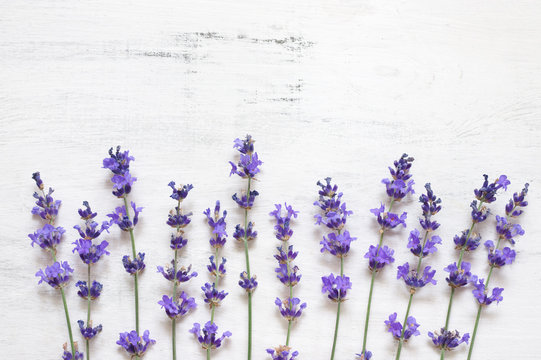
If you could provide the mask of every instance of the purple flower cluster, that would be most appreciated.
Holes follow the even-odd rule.
[[[111,254],[106,249],[109,243],[104,240],[98,244],[96,240],[104,231],[108,232],[109,224],[106,220],[101,226],[93,219],[98,215],[92,211],[88,202],[84,200],[83,205],[85,207],[78,210],[81,219],[85,221],[85,225],[84,229],[77,225],[74,226],[81,238],[72,243],[76,246],[72,251],[78,253],[83,263],[87,264],[88,279],[90,279],[91,273],[91,265],[95,264],[105,255]],[[96,281],[93,281],[90,291],[85,281],[79,281],[74,285],[79,288],[79,296],[88,301],[88,309],[90,312],[90,301],[98,298],[102,292],[103,285]],[[81,333],[86,340],[89,340],[96,336],[102,329],[102,324],[92,328],[92,322],[90,319],[86,325],[83,320],[79,320],[78,322]]]
[[[291,351],[291,348],[288,346],[280,346],[273,349],[266,349],[266,352],[271,356],[272,360],[295,360],[299,354],[298,351]]]
[[[129,155],[129,151],[120,152],[120,146],[117,146],[115,153],[112,147],[109,151],[109,157],[103,160],[103,168],[109,169],[113,174],[111,181],[113,184],[113,195],[114,195],[120,198],[124,197],[131,192],[132,185],[138,179],[130,175],[129,162],[135,160],[135,157]]]
[[[147,351],[148,347],[156,343],[156,341],[150,338],[150,334],[148,330],[145,330],[142,337],[138,335],[136,331],[126,332],[119,334],[119,340],[115,343],[126,349],[127,353],[132,355],[132,357],[142,357]]]
[[[467,229],[462,231],[461,235],[454,235],[454,242],[456,246],[455,248],[458,250],[470,251],[474,251],[479,245],[481,241],[481,235],[470,231],[471,230]]]
[[[291,321],[298,319],[302,315],[302,311],[307,307],[306,303],[301,304],[301,300],[298,298],[292,298],[288,297],[283,300],[277,297],[275,301],[275,305],[279,308],[281,314],[286,320]]]
[[[360,353],[357,353],[356,356],[356,360],[370,360],[372,356],[372,353],[369,351],[364,351]]]
[[[211,311],[211,320],[204,325],[203,330],[203,334],[201,334],[201,325],[198,323],[194,323],[194,327],[190,330],[196,337],[203,348],[207,350],[208,357],[210,358],[210,350],[220,347],[223,340],[231,335],[230,331],[225,332],[220,338],[216,337],[218,328],[214,321],[214,309],[218,307],[228,294],[227,292],[218,290],[218,285],[219,281],[226,273],[225,265],[226,260],[223,256],[220,266],[214,261],[218,259],[220,249],[224,246],[227,240],[227,224],[225,220],[227,215],[227,211],[220,212],[220,202],[216,201],[213,214],[209,207],[202,213],[207,217],[207,222],[212,231],[209,243],[215,254],[209,258],[211,264],[206,266],[213,280],[211,283],[207,282],[201,288],[203,292],[204,302],[208,304]]]
[[[386,191],[388,196],[395,201],[400,201],[409,193],[414,194],[413,186],[414,182],[411,178],[411,174],[409,174],[414,158],[410,157],[406,154],[403,154],[400,159],[394,161],[394,169],[389,167],[391,178],[386,178],[382,179],[382,183],[386,185]]]
[[[175,233],[171,235],[171,240],[170,247],[174,252],[174,257],[171,261],[171,266],[163,267],[157,265],[157,272],[162,274],[165,279],[173,283],[173,287],[172,296],[164,295],[158,303],[165,311],[166,315],[172,320],[179,320],[197,307],[194,297],[189,297],[186,292],[182,291],[178,294],[178,286],[183,283],[198,275],[197,272],[191,272],[191,264],[187,268],[183,266],[179,267],[177,259],[178,251],[187,244],[187,240],[184,236],[184,229],[191,221],[190,217],[193,213],[183,214],[182,201],[186,199],[189,193],[194,187],[190,184],[176,186],[175,181],[171,181],[167,184],[172,190],[171,198],[177,201],[177,205],[168,215],[167,224],[175,229]]]
[[[458,346],[463,343],[468,343],[470,337],[468,333],[465,334],[461,337],[459,332],[455,330],[450,331],[442,327],[440,331],[428,332],[428,336],[432,339],[433,344],[438,348],[447,351],[452,350]]]
[[[471,264],[467,262],[462,262],[459,267],[456,262],[454,262],[443,269],[450,274],[446,279],[448,285],[454,288],[462,287],[466,285],[471,281],[472,277],[471,268]]]
[[[193,328],[189,332],[195,335],[199,343],[202,345],[203,349],[215,349],[220,347],[225,338],[229,337],[232,335],[230,331],[226,331],[218,338],[218,326],[214,323],[208,321],[201,329],[201,325],[195,322]]]
[[[52,224],[58,214],[58,211],[61,204],[61,200],[54,200],[51,195],[55,191],[51,188],[49,188],[47,195],[44,191],[44,185],[39,172],[32,173],[32,177],[41,193],[41,195],[36,192],[34,192],[33,196],[36,200],[36,206],[32,209],[31,213],[35,215],[39,215],[42,219],[47,221]]]
[[[77,347],[77,343],[74,344],[76,351],[75,349],[75,354],[73,354],[66,349],[68,349],[68,345],[65,343],[63,346],[64,351],[63,352],[62,356],[62,360],[83,360],[84,358],[84,353],[78,351]]]
[[[492,293],[489,297],[488,293],[488,289],[484,283],[484,279],[477,279],[477,277],[472,278],[472,283],[475,289],[472,292],[479,304],[484,305],[490,305],[493,301],[498,303],[504,299],[501,295],[504,289],[496,287],[492,289]]]
[[[46,267],[44,272],[41,268],[36,274],[35,273],[36,277],[40,277],[38,284],[44,282],[48,284],[55,289],[59,289],[66,286],[69,281],[74,270],[69,266],[68,262],[64,261],[62,262],[56,262],[51,265]]]
[[[248,211],[253,207],[255,199],[259,194],[256,190],[251,190],[252,181],[260,171],[260,167],[263,163],[259,158],[257,152],[255,152],[254,144],[255,140],[250,135],[246,135],[245,139],[235,139],[233,148],[238,150],[240,154],[240,158],[236,165],[233,161],[229,162],[232,168],[229,176],[236,174],[242,178],[247,180],[247,190],[242,193],[240,198],[236,192],[231,198],[236,202],[240,208],[244,209],[245,221],[246,226],[243,228],[239,223],[236,227],[233,237],[238,240],[242,240],[244,243],[246,254],[248,253],[248,246],[247,242],[256,238],[257,232],[253,230],[253,223],[247,221],[248,215]],[[257,286],[256,276],[252,276],[249,270],[248,255],[247,255],[247,271],[241,272],[240,276],[239,285],[243,288],[250,294],[254,292]]]
[[[28,234],[28,237],[32,240],[31,245],[37,244],[40,247],[45,250],[48,250],[54,253],[56,251],[56,247],[60,242],[65,231],[62,227],[56,227],[46,223],[43,227],[32,234]]]
[[[328,298],[335,302],[342,302],[346,300],[347,290],[351,289],[352,285],[350,281],[350,278],[344,275],[335,277],[332,273],[329,275],[321,278],[323,283],[322,289],[322,293],[328,293]]]
[[[409,263],[406,262],[403,266],[398,266],[397,279],[403,278],[405,284],[412,288],[418,288],[423,287],[427,284],[430,283],[434,285],[436,284],[436,280],[433,279],[436,272],[436,270],[431,270],[430,266],[425,267],[422,274],[418,273],[417,270],[409,268]]]
[[[475,198],[481,202],[490,203],[494,202],[496,199],[496,194],[499,189],[507,190],[507,186],[511,183],[510,182],[505,175],[502,175],[492,183],[489,184],[488,179],[488,175],[484,174],[484,181],[482,185],[479,189],[474,189]]]
[[[117,224],[121,230],[126,231],[130,231],[134,229],[138,222],[139,215],[143,209],[142,207],[137,207],[135,203],[131,201],[131,206],[134,212],[134,216],[130,220],[130,217],[125,206],[116,207],[113,213],[106,215],[111,218],[110,220],[110,225]]]
[[[325,185],[320,180],[316,183],[321,189],[319,192],[319,200],[313,203],[323,211],[323,214],[317,214],[314,216],[316,220],[316,225],[324,225],[333,231],[340,232],[345,225],[348,217],[354,213],[347,210],[346,203],[341,200],[343,193],[337,193],[338,187],[337,185],[331,185],[331,178],[329,177],[325,179]]]
[[[395,339],[399,340],[402,339],[406,341],[413,336],[417,336],[421,333],[417,330],[420,325],[416,323],[416,319],[412,316],[408,316],[406,323],[406,327],[402,335],[403,325],[398,321],[396,321],[397,317],[397,313],[396,312],[388,316],[390,317],[384,322],[387,327],[387,331],[391,333]]]

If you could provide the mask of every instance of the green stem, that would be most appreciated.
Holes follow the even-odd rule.
[[[134,274],[134,287],[135,309],[135,314],[136,332],[138,335],[140,334],[139,329],[139,305],[138,282],[138,274],[136,271]],[[133,259],[135,262],[136,258],[136,251],[134,233],[133,234],[133,228],[129,230],[132,249]],[[130,217],[129,207],[126,195],[123,197],[126,215],[129,219]],[[139,359],[139,356],[136,356],[135,359]]]
[[[286,346],[289,346],[290,336],[292,323],[292,319],[288,320],[288,328],[286,338]],[[292,307],[292,301],[291,301],[293,297],[293,286],[290,282],[289,287],[289,308],[291,311]],[[287,272],[289,278],[291,274],[291,264],[289,258],[287,260]],[[285,251],[289,250],[288,249],[288,243],[286,240],[284,243]]]
[[[90,327],[91,309],[91,299],[90,294],[89,292],[87,299],[88,299],[87,308],[87,324],[86,322],[87,327]],[[87,269],[88,289],[90,289],[91,285],[91,266],[89,262]],[[86,360],[90,360],[90,355],[89,340],[85,338],[86,352]]]
[[[252,346],[252,292],[248,292],[248,350],[247,359],[251,360]],[[244,238],[244,249],[245,253],[246,269],[247,275],[250,280],[251,277],[248,246],[247,230],[248,226],[248,209],[245,209],[244,216],[244,231],[245,229]],[[249,176],[247,187],[247,194],[246,192],[247,199],[249,199],[251,186],[251,179]]]
[[[75,358],[75,349],[72,332],[71,323],[67,305],[65,294],[63,287],[60,288],[61,292],[62,298],[66,319],[69,335],[70,342],[72,353],[72,354]]]
[[[333,342],[332,350],[330,359],[332,360],[334,359],[337,340],[338,332],[340,317],[341,303],[342,303],[341,299],[339,299],[337,308],[337,312],[335,326]],[[343,276],[344,262],[344,258],[340,256],[340,276]]]

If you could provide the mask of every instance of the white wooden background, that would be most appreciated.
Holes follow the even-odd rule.
[[[59,257],[75,264],[79,275],[84,269],[71,252],[79,204],[87,199],[102,217],[120,202],[110,194],[109,173],[99,167],[109,147],[120,144],[134,154],[133,174],[138,177],[131,198],[145,208],[136,231],[138,248],[147,253],[147,270],[141,281],[142,324],[158,342],[145,359],[170,358],[169,321],[156,303],[170,285],[153,269],[171,258],[166,214],[174,204],[169,197],[169,180],[196,185],[184,206],[196,213],[187,231],[190,241],[181,259],[201,273],[185,287],[200,300],[200,286],[208,279],[204,269],[210,250],[202,211],[220,198],[229,212],[229,233],[242,218],[230,195],[245,185],[237,178],[228,178],[233,139],[251,133],[264,164],[257,188],[261,195],[252,214],[260,236],[251,249],[252,267],[261,283],[254,297],[254,359],[265,359],[264,349],[282,343],[287,329],[272,300],[287,293],[274,276],[274,238],[269,213],[274,203],[287,201],[301,211],[293,237],[303,278],[295,293],[309,304],[305,314],[293,329],[292,344],[304,359],[328,359],[336,309],[320,292],[320,276],[339,269],[337,259],[319,254],[320,229],[313,225],[316,180],[332,175],[354,213],[347,227],[357,240],[344,266],[354,285],[343,313],[336,359],[350,359],[360,350],[369,278],[363,253],[377,238],[375,222],[369,210],[385,199],[381,179],[387,175],[387,166],[405,151],[416,158],[412,172],[419,191],[428,180],[443,200],[439,233],[445,243],[429,261],[437,268],[438,286],[422,289],[415,298],[412,313],[421,324],[422,335],[406,344],[402,359],[437,359],[425,333],[443,325],[449,291],[442,268],[456,259],[451,237],[469,225],[469,203],[484,174],[508,174],[513,185],[491,208],[501,214],[506,199],[526,181],[531,183],[530,205],[522,221],[527,234],[517,243],[517,263],[495,275],[493,284],[505,287],[504,301],[483,313],[474,359],[538,359],[541,234],[537,219],[541,216],[539,182],[541,87],[541,4],[537,1],[237,1],[229,3],[222,1],[1,1],[0,6],[0,136],[2,260],[0,264],[0,346],[5,359],[57,359],[67,338],[60,298],[47,286],[38,286],[34,273],[49,260],[40,250],[31,248],[27,234],[42,224],[31,216],[33,184],[30,173],[40,169],[47,186],[53,186],[63,203],[57,223],[68,229]],[[128,238],[115,229],[107,238],[112,255],[100,264],[94,274],[105,284],[101,300],[94,307],[93,318],[105,327],[93,345],[94,359],[127,359],[115,344],[119,332],[133,328],[132,281],[123,270],[119,259],[130,251]],[[395,266],[413,258],[406,249],[407,235],[421,212],[414,198],[399,207],[409,212],[408,229],[386,237],[386,243],[396,249],[396,263],[377,277],[368,344],[377,359],[390,359],[396,348],[382,321],[395,310],[403,318],[408,294],[403,284],[395,280]],[[230,342],[214,355],[213,359],[241,359],[245,358],[246,298],[236,284],[245,261],[240,247],[230,240],[225,250],[229,275],[223,285],[230,294],[216,315],[220,327],[234,332]],[[193,322],[208,320],[209,311],[203,306],[178,326],[180,359],[203,359],[203,353],[187,331]],[[450,326],[471,332],[476,308],[469,291],[458,291]],[[67,292],[73,323],[84,316],[84,304],[71,286]],[[486,274],[485,249],[479,249],[470,259],[476,272]],[[485,240],[495,236],[493,217],[480,227]],[[447,357],[465,360],[466,347]]]

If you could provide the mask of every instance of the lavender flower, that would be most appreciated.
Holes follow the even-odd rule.
[[[293,249],[293,245],[289,245],[287,249],[288,249],[287,254],[285,251],[282,246],[278,247],[277,246],[278,254],[274,255],[275,259],[277,260],[279,264],[285,264],[292,261],[296,259],[298,252],[294,251]]]
[[[291,298],[289,297],[283,300],[277,297],[275,303],[279,309],[281,314],[286,320],[290,321],[295,320],[301,316],[303,310],[307,307],[306,303],[299,303],[301,302],[299,298]]]
[[[133,357],[142,357],[146,352],[150,345],[154,345],[156,341],[150,338],[149,330],[145,330],[142,337],[139,336],[136,331],[126,332],[119,334],[119,339],[116,343],[122,347]]]
[[[91,321],[88,326],[89,327],[85,327],[85,322],[82,320],[78,320],[78,324],[80,329],[81,335],[82,335],[84,339],[89,340],[95,337],[98,333],[102,331],[102,325],[98,325],[98,326],[93,328]]]
[[[280,346],[273,349],[266,349],[266,352],[272,356],[270,357],[274,360],[294,360],[299,355],[298,351],[291,351],[291,348],[288,346]]]
[[[441,244],[442,240],[439,236],[435,235],[427,239],[423,248],[421,241],[419,230],[415,229],[410,232],[408,240],[408,245],[406,246],[410,249],[411,253],[418,257],[423,256],[421,257],[425,257],[436,252],[437,250],[436,245]]]
[[[36,206],[32,209],[31,213],[35,215],[39,215],[42,219],[53,223],[56,218],[61,202],[60,200],[54,200],[51,195],[55,191],[51,188],[49,188],[48,193],[45,195],[43,182],[41,179],[39,172],[35,172],[32,177],[35,181],[37,186],[41,192],[41,195],[36,192],[34,192],[33,196],[36,200]]]
[[[232,167],[230,175],[236,174],[243,178],[254,178],[260,171],[259,166],[263,164],[259,159],[257,154],[254,150],[254,145],[255,140],[252,139],[251,135],[247,135],[245,139],[241,140],[237,138],[234,142],[234,147],[241,153],[239,162],[236,164],[230,161],[231,167]]]
[[[183,248],[183,247],[187,245],[187,239],[183,237],[183,235],[181,232],[177,232],[175,236],[175,234],[171,234],[171,239],[170,248],[173,250],[179,250]]]
[[[179,229],[183,228],[188,225],[191,221],[190,216],[192,216],[192,212],[186,214],[182,214],[181,209],[175,208],[176,211],[171,210],[166,223],[170,226]]]
[[[461,338],[459,332],[455,330],[453,331],[446,330],[446,329],[442,327],[440,331],[428,332],[428,336],[431,338],[433,343],[437,348],[448,351],[448,350],[452,350],[458,346],[462,343],[468,343],[470,337],[468,333],[464,334]]]
[[[472,233],[467,229],[462,231],[461,235],[455,235],[454,240],[455,245],[457,250],[471,251],[475,250],[479,245],[481,241],[481,234]]]
[[[205,303],[209,304],[210,309],[214,306],[219,306],[221,302],[221,301],[229,294],[224,291],[218,291],[215,286],[214,284],[206,283],[205,284],[201,289],[203,290],[203,291],[205,299],[204,300]]]
[[[294,267],[288,269],[288,264],[279,264],[279,267],[275,269],[278,278],[284,285],[289,286],[295,286],[301,279],[302,275],[298,274],[297,273],[299,269],[297,266],[292,266]]]
[[[175,301],[173,298],[166,295],[163,296],[161,301],[158,302],[164,309],[169,318],[174,319],[179,319],[184,316],[190,311],[196,308],[195,298],[191,297],[189,298],[187,293],[183,291]]]
[[[507,217],[516,217],[520,216],[524,211],[516,208],[525,207],[529,204],[525,200],[528,190],[529,185],[527,182],[524,187],[520,193],[514,193],[513,198],[509,200],[509,201],[505,208]]]
[[[115,154],[112,147],[109,151],[109,155],[110,157],[103,160],[103,167],[112,171],[113,175],[111,179],[113,186],[113,195],[114,195],[120,198],[124,197],[131,192],[131,188],[133,184],[137,179],[137,178],[131,176],[129,169],[129,165],[130,161],[135,161],[134,157],[130,156],[128,151],[120,152],[120,146],[117,146]]]
[[[369,351],[366,350],[361,353],[357,353],[356,356],[356,360],[370,360],[372,356],[372,353]]]
[[[482,186],[478,189],[474,190],[475,198],[482,202],[490,203],[496,200],[495,196],[497,191],[502,188],[507,191],[507,187],[510,183],[510,182],[505,175],[502,175],[492,183],[488,184],[488,175],[484,174],[483,176],[485,180]]]
[[[282,216],[282,204],[275,204],[276,209],[269,214],[270,215],[275,217],[276,223],[274,227],[276,234],[276,239],[283,241],[288,241],[291,237],[293,235],[293,231],[290,227],[290,222],[292,217],[297,218],[299,212],[294,210],[292,206],[288,206],[286,202],[284,205],[286,212],[285,216]]]
[[[93,300],[98,299],[101,294],[101,293],[103,286],[102,284],[96,281],[93,281],[91,287],[89,292],[89,290],[86,281],[79,281],[74,285],[79,288],[79,290],[77,294],[82,298],[88,301],[88,297],[90,293],[90,299]]]
[[[216,201],[214,212],[212,217],[210,208],[208,208],[202,213],[207,216],[207,221],[208,225],[213,229],[212,234],[214,235],[210,240],[210,244],[213,248],[217,248],[225,246],[227,235],[226,228],[226,224],[225,220],[227,215],[227,211],[223,211],[220,217],[220,202]]]
[[[395,169],[389,167],[391,179],[383,178],[382,183],[386,185],[386,189],[387,195],[395,201],[399,201],[405,197],[409,193],[414,194],[413,186],[414,182],[411,178],[409,171],[415,158],[410,157],[406,154],[403,154],[400,159],[394,162]]]
[[[74,344],[74,349],[75,349],[73,354],[67,350],[67,346],[66,342],[63,346],[64,352],[63,350],[62,360],[82,360],[84,359],[84,355],[83,353],[78,351],[77,347],[77,343]]]
[[[342,203],[341,200],[343,193],[337,193],[338,185],[331,186],[331,177],[325,178],[326,184],[321,183],[319,180],[316,184],[322,188],[319,192],[319,200],[313,203],[324,212],[323,215],[317,214],[314,216],[316,220],[316,225],[324,225],[330,229],[336,231],[340,231],[345,226],[348,216],[352,216],[353,212],[347,210],[346,203]]]
[[[183,267],[177,268],[176,274],[175,271],[174,260],[172,260],[173,267],[166,267],[165,269],[161,266],[157,266],[158,272],[162,274],[164,278],[170,281],[174,281],[178,284],[185,282],[198,275],[195,271],[190,273],[191,269],[191,264],[187,268]]]
[[[446,279],[450,287],[455,288],[462,287],[466,285],[470,282],[472,276],[471,269],[471,264],[467,262],[462,262],[459,268],[455,262],[443,269],[450,274]]]
[[[127,272],[132,275],[141,273],[144,270],[145,266],[144,261],[145,253],[138,253],[136,259],[132,260],[130,256],[127,255],[123,256],[122,262],[124,267],[126,271]]]
[[[400,322],[396,321],[397,314],[396,312],[388,316],[390,317],[384,322],[387,326],[388,330],[393,336],[395,339],[400,340],[402,339],[406,341],[413,336],[417,336],[421,333],[417,330],[420,325],[416,323],[416,319],[412,316],[408,316],[406,324],[406,328],[402,338],[402,333],[403,327]]]
[[[496,228],[497,233],[504,239],[508,241],[513,245],[515,244],[515,237],[524,235],[525,232],[519,224],[513,224],[509,223],[507,219],[503,217],[496,216],[497,223]],[[519,215],[515,215],[515,217],[517,216]]]
[[[244,271],[240,273],[239,287],[240,286],[246,290],[246,292],[250,293],[254,292],[258,284],[256,280],[256,276],[249,277],[246,271]]]
[[[215,277],[221,277],[225,276],[226,272],[225,266],[226,260],[226,259],[222,257],[222,261],[218,267],[214,260],[214,256],[212,256],[208,259],[210,260],[210,265],[207,265],[207,268],[210,274]]]
[[[335,256],[340,257],[346,256],[350,249],[350,243],[357,239],[351,236],[347,230],[342,233],[338,234],[334,233],[330,233],[326,238],[325,235],[320,243],[322,246],[321,251],[322,253],[326,251],[330,253]]]
[[[92,240],[79,239],[74,242],[75,247],[72,251],[78,253],[82,261],[86,264],[93,264],[99,261],[103,255],[111,255],[106,249],[108,242],[104,240],[98,245],[93,244]]]
[[[117,224],[121,230],[125,231],[129,231],[134,229],[138,222],[138,218],[139,214],[144,209],[141,207],[136,207],[136,204],[133,202],[131,202],[131,206],[134,211],[134,215],[132,220],[127,214],[125,206],[117,207],[113,213],[106,215],[111,218],[110,225]]]
[[[32,240],[31,245],[37,244],[40,247],[45,250],[48,250],[54,252],[56,251],[56,247],[60,242],[65,231],[62,227],[56,227],[46,223],[43,227],[32,234],[28,234],[28,237]]]
[[[218,337],[218,327],[216,324],[209,321],[204,326],[202,329],[200,323],[194,323],[193,328],[189,332],[195,335],[197,339],[202,346],[203,349],[215,349],[220,347],[225,338],[232,336],[231,332],[227,331],[222,334],[221,337]]]
[[[336,276],[332,273],[329,275],[321,278],[323,283],[322,289],[322,293],[328,292],[328,298],[336,302],[342,302],[346,300],[347,290],[351,289],[352,284],[349,277],[345,276]]]
[[[406,285],[412,288],[416,288],[423,287],[427,284],[430,283],[434,285],[436,284],[436,280],[433,279],[436,272],[435,270],[431,270],[431,266],[426,266],[423,271],[422,275],[417,273],[416,269],[409,269],[409,263],[406,262],[403,266],[398,266],[397,279],[403,278]]]
[[[477,201],[478,200],[474,200],[470,205],[471,209],[472,207],[471,215],[473,223],[479,223],[485,221],[490,213],[489,209],[484,206],[478,206]]]
[[[492,294],[488,297],[488,290],[484,283],[484,279],[479,279],[475,278],[472,282],[475,288],[472,292],[474,296],[477,300],[480,305],[489,305],[495,301],[498,303],[504,299],[501,295],[504,289],[497,287],[492,289]]]
[[[259,195],[259,194],[256,190],[250,192],[248,197],[247,194],[242,194],[240,198],[235,193],[232,197],[232,198],[238,205],[238,206],[247,210],[251,209],[254,203],[255,199],[255,197]]]
[[[394,255],[394,250],[385,245],[381,247],[378,247],[371,245],[368,252],[363,257],[369,259],[369,269],[372,271],[378,271],[382,269],[386,265],[394,262],[393,253]]]
[[[184,200],[188,195],[189,191],[193,190],[193,184],[181,185],[179,187],[175,187],[175,184],[176,185],[174,181],[170,181],[168,185],[168,186],[172,188],[172,193],[170,197],[175,200],[180,201]]]
[[[399,225],[406,227],[405,221],[407,217],[407,213],[403,212],[400,216],[398,214],[387,212],[385,212],[385,207],[383,203],[379,208],[376,208],[369,210],[377,217],[377,221],[380,226],[382,231],[389,230],[393,229]]]
[[[491,240],[487,240],[484,244],[489,252],[488,257],[488,261],[490,265],[498,268],[507,265],[512,264],[515,259],[516,255],[515,251],[508,247],[504,247],[502,250],[496,249],[494,244]]]
[[[59,289],[65,286],[69,281],[71,276],[70,275],[74,270],[69,266],[68,262],[64,261],[62,263],[56,262],[52,265],[45,268],[44,272],[41,268],[35,275],[36,277],[40,277],[38,284],[45,282],[55,289]]]
[[[251,222],[248,222],[247,229],[248,230],[246,230],[239,225],[241,224],[237,224],[234,231],[233,236],[236,240],[240,241],[244,241],[245,238],[247,242],[248,241],[251,241],[256,239],[257,235],[257,231],[253,231],[253,225],[255,225]]]

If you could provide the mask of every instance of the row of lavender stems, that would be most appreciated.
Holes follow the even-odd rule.
[[[91,317],[91,303],[100,296],[103,286],[91,278],[91,267],[105,255],[109,255],[107,241],[97,242],[98,237],[113,225],[130,234],[132,256],[125,255],[122,261],[125,269],[134,279],[135,330],[120,333],[118,343],[132,358],[140,359],[154,342],[146,329],[141,337],[139,323],[138,279],[145,266],[145,254],[136,252],[134,230],[142,209],[131,202],[132,217],[127,197],[137,179],[130,174],[129,164],[134,158],[118,147],[103,162],[103,167],[112,171],[113,194],[124,203],[107,216],[111,219],[99,224],[93,219],[97,216],[86,201],[78,212],[85,224],[84,228],[74,226],[80,236],[73,249],[87,266],[86,281],[77,281],[78,295],[87,302],[87,319],[78,321],[81,334],[85,341],[86,359],[90,359],[90,342],[102,329],[102,325],[93,327]],[[435,346],[441,349],[440,359],[444,359],[445,353],[470,340],[470,335],[449,330],[452,305],[456,289],[471,285],[478,309],[468,354],[470,360],[483,307],[502,300],[502,288],[492,288],[492,294],[488,295],[488,286],[494,269],[511,264],[517,255],[510,247],[499,248],[506,240],[512,245],[516,244],[514,238],[525,233],[520,225],[511,221],[522,214],[527,202],[528,183],[520,193],[515,193],[505,208],[506,217],[496,216],[497,242],[489,240],[484,243],[488,251],[489,270],[486,281],[471,273],[471,264],[463,260],[465,255],[479,247],[481,235],[474,232],[476,224],[485,221],[490,214],[487,205],[495,201],[497,192],[501,189],[506,190],[510,182],[503,174],[492,183],[486,177],[481,187],[474,190],[475,199],[471,204],[471,226],[453,239],[459,252],[458,260],[443,269],[450,274],[446,280],[451,289],[444,327],[428,334]],[[397,321],[398,313],[392,313],[384,323],[397,342],[396,360],[400,359],[403,343],[420,334],[418,321],[410,314],[415,293],[427,284],[436,284],[434,277],[436,271],[427,266],[421,271],[423,259],[437,251],[436,245],[442,242],[441,237],[432,234],[441,225],[432,218],[441,210],[441,199],[434,194],[430,184],[425,184],[426,193],[420,196],[422,215],[419,222],[424,235],[416,228],[410,232],[407,247],[418,258],[416,267],[408,262],[398,267],[397,278],[403,280],[409,290],[409,298],[403,323]],[[322,253],[327,252],[340,259],[340,273],[322,277],[322,290],[337,306],[334,334],[330,359],[334,359],[337,343],[341,307],[352,284],[344,272],[344,261],[355,238],[345,229],[347,218],[353,214],[342,200],[343,194],[327,177],[325,183],[319,182],[319,199],[314,203],[323,213],[315,215],[316,224],[324,226],[329,232],[320,243]],[[389,204],[371,210],[380,226],[378,244],[370,246],[365,256],[371,275],[361,353],[356,354],[359,360],[369,360],[373,353],[367,349],[369,323],[376,276],[385,266],[394,262],[394,250],[383,244],[384,234],[400,226],[406,227],[407,213],[392,213],[393,206],[414,192],[410,171],[414,159],[405,154],[389,168],[391,177],[383,179]],[[40,280],[59,290],[63,301],[71,349],[64,345],[63,359],[84,359],[74,340],[64,289],[74,271],[67,262],[57,262],[57,249],[65,230],[54,226],[61,202],[52,198],[52,188],[46,193],[39,173],[34,173],[33,177],[39,190],[34,195],[37,204],[31,211],[47,223],[31,235],[32,247],[36,244],[51,254],[53,264],[36,273]],[[181,284],[198,275],[188,267],[178,266],[180,251],[188,244],[183,230],[191,221],[192,213],[183,211],[182,202],[193,188],[191,184],[178,186],[171,180],[172,197],[177,203],[165,222],[175,230],[171,237],[170,247],[174,252],[170,267],[156,269],[172,284],[171,296],[166,295],[158,302],[171,320],[172,346],[172,359],[176,360],[176,322],[196,308],[196,301],[184,291],[178,291]],[[285,299],[276,298],[275,303],[288,324],[285,344],[266,350],[273,359],[295,360],[299,353],[290,347],[290,337],[293,322],[299,318],[306,306],[299,298],[293,297],[293,288],[301,279],[298,266],[292,264],[298,254],[289,243],[293,231],[290,226],[292,218],[297,218],[298,212],[286,203],[283,207],[278,203],[270,214],[274,218],[276,238],[282,242],[275,256],[278,262],[277,277],[288,289],[288,295]],[[233,195],[233,199],[244,212],[244,226],[237,224],[233,237],[244,244],[246,268],[240,275],[239,285],[246,291],[248,298],[247,360],[252,356],[252,297],[257,285],[256,277],[250,272],[249,243],[258,236],[248,215],[258,193],[252,186],[262,163],[254,149],[254,140],[248,134],[245,139],[236,139],[233,146],[241,153],[238,163],[231,162],[231,175],[236,174],[247,181],[246,191]],[[227,243],[226,211],[221,212],[218,200],[212,214],[209,207],[204,213],[212,232],[210,243],[213,253],[207,268],[212,280],[202,287],[204,301],[210,308],[210,320],[203,326],[196,322],[190,331],[205,350],[207,359],[211,359],[211,350],[219,348],[224,340],[232,335],[228,330],[219,336],[215,319],[215,310],[229,293],[218,290],[219,280],[226,274],[224,257],[219,264],[219,251]]]

